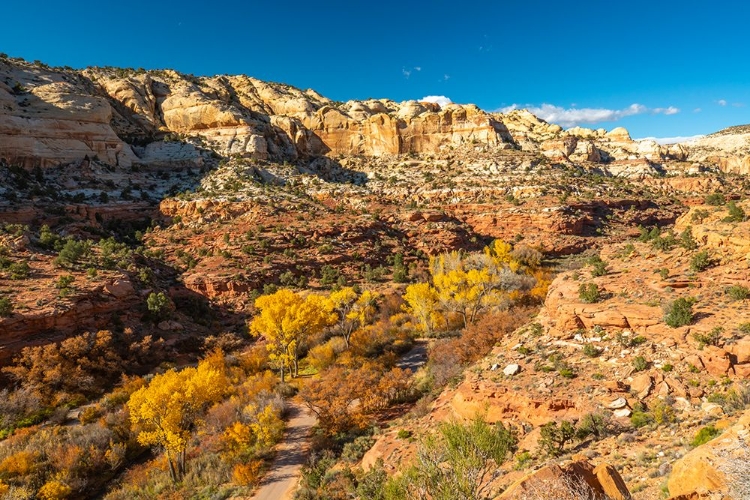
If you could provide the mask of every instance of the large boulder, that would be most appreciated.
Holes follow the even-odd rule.
[[[712,494],[722,494],[726,499],[743,500],[750,497],[750,409],[740,417],[736,424],[712,440],[696,448],[674,463],[668,482],[669,492],[672,500],[683,498],[702,498]]]
[[[613,466],[605,463],[600,464],[596,467],[585,459],[581,459],[562,466],[554,464],[546,466],[520,479],[507,488],[496,500],[558,499],[579,498],[609,498],[613,500],[623,500],[630,499],[630,493],[621,476]]]

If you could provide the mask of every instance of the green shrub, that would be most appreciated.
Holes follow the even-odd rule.
[[[736,301],[740,300],[744,300],[750,297],[750,289],[744,286],[740,285],[734,285],[727,288],[725,292],[731,299]]]
[[[598,255],[593,257],[588,260],[588,264],[592,266],[591,273],[592,276],[595,277],[603,276],[607,274],[607,263],[604,261]]]
[[[673,407],[664,401],[659,400],[655,404],[652,410],[652,414],[655,422],[659,425],[670,424],[676,422],[677,418],[676,413]]]
[[[352,463],[358,462],[376,441],[370,436],[359,436],[351,442],[345,444],[342,451],[341,457],[344,461]]]
[[[633,359],[633,365],[634,369],[638,372],[645,370],[648,366],[648,361],[642,356],[638,356]]]
[[[691,323],[693,319],[692,307],[695,302],[693,298],[678,298],[666,307],[664,321],[669,326],[675,328],[687,325]]]
[[[89,242],[83,241],[78,241],[71,238],[66,240],[55,261],[57,265],[65,267],[73,266],[90,253],[91,246]]]
[[[698,245],[692,234],[692,227],[688,226],[680,235],[678,241],[679,245],[684,248],[688,250],[692,250],[696,249]]]
[[[590,343],[588,343],[584,345],[583,350],[584,355],[588,357],[593,358],[598,357],[601,353],[601,352],[597,347]]]
[[[582,283],[579,287],[578,292],[580,300],[586,303],[595,303],[601,301],[601,296],[600,291],[596,283]]]
[[[526,469],[531,461],[533,457],[531,453],[527,451],[522,452],[517,454],[515,458],[516,462],[514,466],[514,470],[518,471]]]
[[[708,425],[700,429],[696,434],[694,438],[690,443],[692,447],[697,447],[708,442],[713,439],[720,434],[721,431],[717,429],[712,425]]]
[[[707,333],[695,332],[692,335],[695,340],[702,346],[711,345],[718,346],[721,340],[723,329],[722,327],[714,327],[711,331]]]
[[[705,199],[705,204],[715,206],[720,206],[725,204],[726,200],[725,196],[721,193],[716,192],[706,196]]]
[[[635,336],[624,335],[623,332],[620,332],[616,335],[615,339],[622,347],[627,348],[632,348],[645,343],[647,339],[643,336],[639,335]]]
[[[155,293],[151,292],[147,298],[147,307],[149,312],[155,320],[159,320],[167,318],[171,312],[171,302],[167,296],[162,292]]]
[[[668,363],[667,363],[662,366],[662,371],[667,372],[671,372],[673,369],[674,368],[672,364]]]
[[[712,260],[707,250],[704,250],[697,253],[691,258],[690,265],[690,269],[695,272],[703,271],[712,265]]]
[[[696,209],[691,216],[691,222],[701,223],[709,216],[709,212],[707,210],[701,209]]]
[[[394,259],[393,269],[392,276],[393,281],[397,283],[406,283],[408,280],[408,270],[404,263],[403,258],[403,254],[400,252],[395,254]]]
[[[541,436],[539,440],[539,448],[548,456],[556,457],[562,454],[566,444],[572,440],[575,436],[576,432],[575,428],[571,422],[567,421],[562,421],[558,426],[558,422],[550,422],[541,426]]]
[[[669,275],[669,269],[665,268],[663,268],[659,270],[659,272],[661,279],[665,280],[668,279]]]
[[[40,229],[39,240],[39,244],[46,249],[50,249],[54,248],[55,244],[59,239],[59,236],[51,231],[49,225],[43,225]]]
[[[0,317],[7,317],[12,315],[13,310],[14,306],[10,298],[6,297],[0,297]]]
[[[742,222],[746,219],[746,215],[744,211],[741,207],[737,206],[734,201],[731,201],[727,204],[728,214],[723,220],[725,222]]]
[[[321,269],[321,276],[320,283],[324,286],[328,286],[332,285],[336,283],[340,276],[339,270],[330,265],[324,265]]]
[[[746,334],[750,334],[750,322],[746,322],[739,325],[738,326],[738,330],[742,333]]]
[[[576,429],[576,438],[580,440],[586,439],[587,437],[592,436],[598,439],[604,438],[607,435],[608,431],[607,421],[603,415],[598,413],[588,413],[580,420]]]
[[[563,367],[558,370],[558,373],[563,377],[567,379],[572,379],[576,377],[576,374],[571,368],[567,367]]]
[[[411,431],[406,430],[404,429],[400,429],[397,434],[398,439],[407,439],[411,437],[412,435]]]
[[[674,233],[670,231],[666,235],[662,236],[658,236],[652,239],[651,242],[653,248],[663,251],[667,251],[673,248],[677,244],[677,240],[674,235]]]
[[[27,262],[15,262],[10,264],[8,268],[9,276],[11,280],[20,280],[28,278],[30,274],[31,269]]]
[[[288,287],[293,286],[296,282],[296,278],[294,274],[290,269],[279,276],[279,281],[282,286]]]
[[[637,428],[645,427],[653,422],[653,417],[650,413],[643,411],[634,411],[631,415],[630,420],[632,425]]]
[[[70,275],[61,275],[55,284],[55,286],[59,291],[59,297],[66,297],[70,295],[74,290],[72,284],[75,280],[74,276]]]
[[[653,240],[659,237],[661,233],[661,229],[659,227],[655,226],[650,230],[643,227],[639,227],[640,233],[638,240],[642,242],[648,242]]]
[[[749,407],[750,407],[750,384],[745,383],[744,385],[739,385],[735,388],[733,388],[724,393],[714,393],[708,396],[708,401],[719,404],[727,415],[731,415],[737,412],[742,411]]]

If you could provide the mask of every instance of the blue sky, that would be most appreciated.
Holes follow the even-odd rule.
[[[516,106],[533,108],[540,115],[565,126],[628,127],[633,137],[673,137],[709,133],[731,125],[750,123],[750,44],[746,35],[750,19],[750,7],[743,2],[633,0],[626,2],[586,0],[574,2],[518,1],[343,1],[170,1],[154,2],[11,2],[3,7],[3,28],[0,32],[0,52],[54,65],[80,67],[95,65],[173,69],[198,75],[242,73],[317,91],[335,100],[388,97],[397,101],[442,95],[457,103],[474,103],[488,111]]]

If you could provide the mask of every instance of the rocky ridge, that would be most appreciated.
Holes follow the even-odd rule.
[[[661,146],[652,141],[633,141],[626,130],[619,127],[609,132],[578,127],[567,130],[545,123],[524,109],[502,114],[485,112],[472,105],[438,104],[414,101],[396,102],[385,99],[336,103],[311,90],[303,91],[286,85],[270,83],[245,76],[194,77],[169,70],[158,71],[94,68],[78,71],[68,68],[53,68],[6,57],[0,61],[0,109],[2,120],[0,156],[12,164],[50,166],[96,156],[111,165],[151,164],[166,161],[198,161],[200,154],[191,146],[208,147],[223,156],[236,155],[257,159],[295,160],[325,155],[385,157],[395,155],[436,153],[466,146],[486,150],[518,149],[535,153],[549,159],[574,164],[597,164],[612,175],[637,175],[669,170],[669,162],[689,162],[688,172],[714,166],[729,172],[744,172],[747,167],[739,155],[747,145],[746,134],[710,137],[695,145]],[[187,140],[182,146],[166,148],[152,144],[168,134]],[[727,150],[731,146],[732,158],[707,154],[711,150]]]

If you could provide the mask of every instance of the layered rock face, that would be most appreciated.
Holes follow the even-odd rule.
[[[687,143],[686,146],[690,151],[691,160],[717,164],[723,172],[745,175],[750,174],[750,126],[738,126],[729,128]]]
[[[110,125],[112,109],[106,98],[96,95],[94,88],[87,80],[74,72],[54,72],[27,65],[18,65],[0,60],[0,157],[7,163],[27,166],[49,166],[95,156],[113,165],[128,165],[133,159],[132,151],[117,135]]]
[[[245,76],[192,77],[169,70],[153,71],[92,68],[83,71],[56,69],[7,58],[0,60],[0,155],[7,163],[46,167],[94,156],[113,166],[173,161],[195,161],[199,155],[193,151],[144,150],[145,145],[161,140],[165,135],[176,136],[225,156],[236,155],[258,159],[292,160],[321,156],[380,156],[406,154],[437,154],[459,148],[491,151],[510,148],[521,149],[559,163],[596,165],[607,174],[634,176],[657,173],[666,161],[691,161],[716,166],[728,172],[747,172],[748,134],[738,131],[702,140],[701,144],[662,146],[652,141],[633,141],[626,130],[619,127],[609,132],[578,127],[566,130],[548,123],[521,109],[504,114],[487,113],[472,105],[445,105],[414,101],[396,102],[385,99],[336,103],[311,90],[306,91]],[[717,148],[732,154],[716,153]]]
[[[222,76],[197,80],[171,72],[163,72],[158,80],[150,74],[132,75],[125,80],[106,71],[91,69],[86,73],[101,83],[111,98],[121,103],[132,113],[139,124],[150,129],[201,137],[214,149],[223,154],[249,155],[256,158],[279,158],[294,159],[299,156],[334,155],[362,155],[373,156],[433,152],[445,147],[463,145],[469,143],[496,147],[504,143],[501,124],[474,106],[449,105],[444,109],[434,104],[409,101],[400,104],[386,100],[351,101],[343,104],[331,101],[310,90],[303,91],[280,84],[272,84],[244,76]]]

